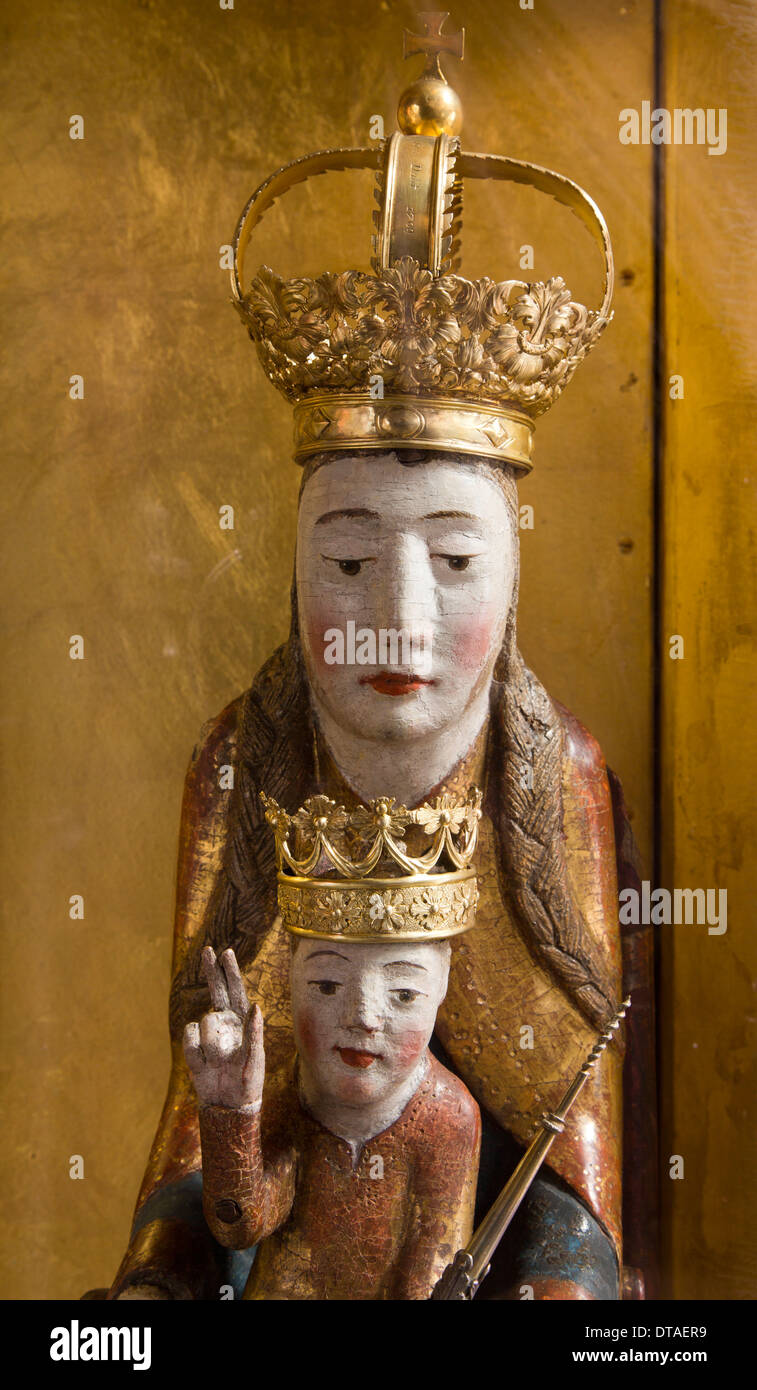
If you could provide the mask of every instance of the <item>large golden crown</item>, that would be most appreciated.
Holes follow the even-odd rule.
[[[305,156],[275,171],[251,196],[239,220],[233,243],[232,291],[235,305],[255,342],[266,375],[295,406],[295,457],[299,463],[321,450],[421,448],[481,455],[527,473],[531,466],[534,419],[553,404],[609,321],[613,286],[613,260],[607,227],[596,204],[575,182],[541,167],[501,156],[463,152],[460,145],[461,106],[439,67],[441,53],[463,57],[463,32],[450,36],[441,33],[446,12],[422,13],[426,33],[419,37],[405,32],[405,55],[426,54],[426,71],[401,95],[398,114],[399,131],[372,147],[331,149]],[[457,274],[464,180],[491,179],[530,184],[568,206],[594,235],[604,256],[604,298],[598,311],[576,303],[560,277],[543,282],[468,280]],[[358,269],[284,280],[265,266],[244,289],[244,256],[251,234],[267,209],[289,188],[328,170],[374,169],[376,173],[372,274]]]
[[[366,941],[389,940],[421,941],[447,938],[468,930],[474,923],[478,895],[475,870],[470,866],[477,842],[482,796],[474,786],[465,797],[444,794],[411,811],[387,796],[351,811],[323,795],[313,796],[292,816],[261,791],[266,817],[274,832],[278,873],[278,904],[284,926],[295,935]]]

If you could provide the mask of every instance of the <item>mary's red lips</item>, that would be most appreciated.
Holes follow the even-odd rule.
[[[374,676],[365,676],[361,678],[360,683],[369,685],[378,693],[393,696],[399,696],[414,692],[425,686],[431,686],[435,681],[425,679],[413,673],[403,673],[381,672]]]
[[[349,1048],[337,1048],[338,1051],[343,1061],[349,1066],[355,1068],[364,1069],[368,1067],[377,1060],[378,1054],[367,1052]]]

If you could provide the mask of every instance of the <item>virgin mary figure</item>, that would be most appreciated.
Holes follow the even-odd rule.
[[[180,1045],[185,1024],[209,1008],[201,966],[203,947],[232,948],[265,1016],[269,1068],[292,1051],[287,937],[276,911],[276,857],[259,792],[292,810],[316,794],[356,808],[388,793],[405,806],[483,786],[477,931],[461,939],[437,1022],[434,1049],[480,1102],[484,1123],[478,1205],[483,1213],[510,1173],[542,1112],[556,1102],[624,992],[634,1002],[624,1044],[608,1049],[498,1254],[479,1297],[600,1300],[644,1295],[653,1157],[648,958],[640,936],[623,945],[618,924],[618,890],[633,873],[621,792],[593,738],[526,667],[518,648],[518,478],[530,468],[534,419],[553,403],[608,322],[613,263],[602,214],[576,184],[545,170],[498,157],[465,154],[450,129],[452,104],[439,99],[436,120],[419,125],[416,103],[400,102],[401,131],[375,148],[313,154],[277,172],[249,199],[235,236],[234,297],[269,378],[295,406],[295,458],[302,466],[290,637],[259,671],[249,689],[205,727],[189,768],[183,808],[170,1014],[174,1061],[169,1092],[137,1206],[133,1234],[109,1297],[217,1298],[245,1283],[252,1254],[222,1251],[202,1219],[200,1150],[196,1103]],[[464,179],[472,176],[528,181],[569,205],[593,232],[605,258],[605,297],[597,312],[577,304],[560,278],[544,283],[469,281],[456,273],[455,242]],[[260,215],[285,188],[324,168],[375,167],[379,212],[373,269],[285,281],[264,267],[244,289],[243,252]],[[391,901],[376,904],[391,920]]]

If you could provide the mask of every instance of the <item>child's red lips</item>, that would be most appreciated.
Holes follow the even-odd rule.
[[[383,671],[374,676],[365,676],[360,679],[360,685],[369,685],[378,693],[391,696],[399,696],[414,692],[425,686],[429,686],[435,684],[433,680],[423,678],[413,673],[402,673]]]
[[[345,1064],[353,1068],[366,1069],[382,1055],[355,1049],[338,1047],[337,1050]]]

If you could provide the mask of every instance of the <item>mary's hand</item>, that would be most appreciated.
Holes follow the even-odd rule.
[[[203,969],[210,991],[213,1008],[199,1022],[186,1025],[183,1041],[184,1054],[201,1105],[259,1109],[262,1099],[265,1064],[263,1041],[263,1017],[257,1005],[251,1007],[234,952],[228,948],[218,960],[210,946],[203,950]]]

